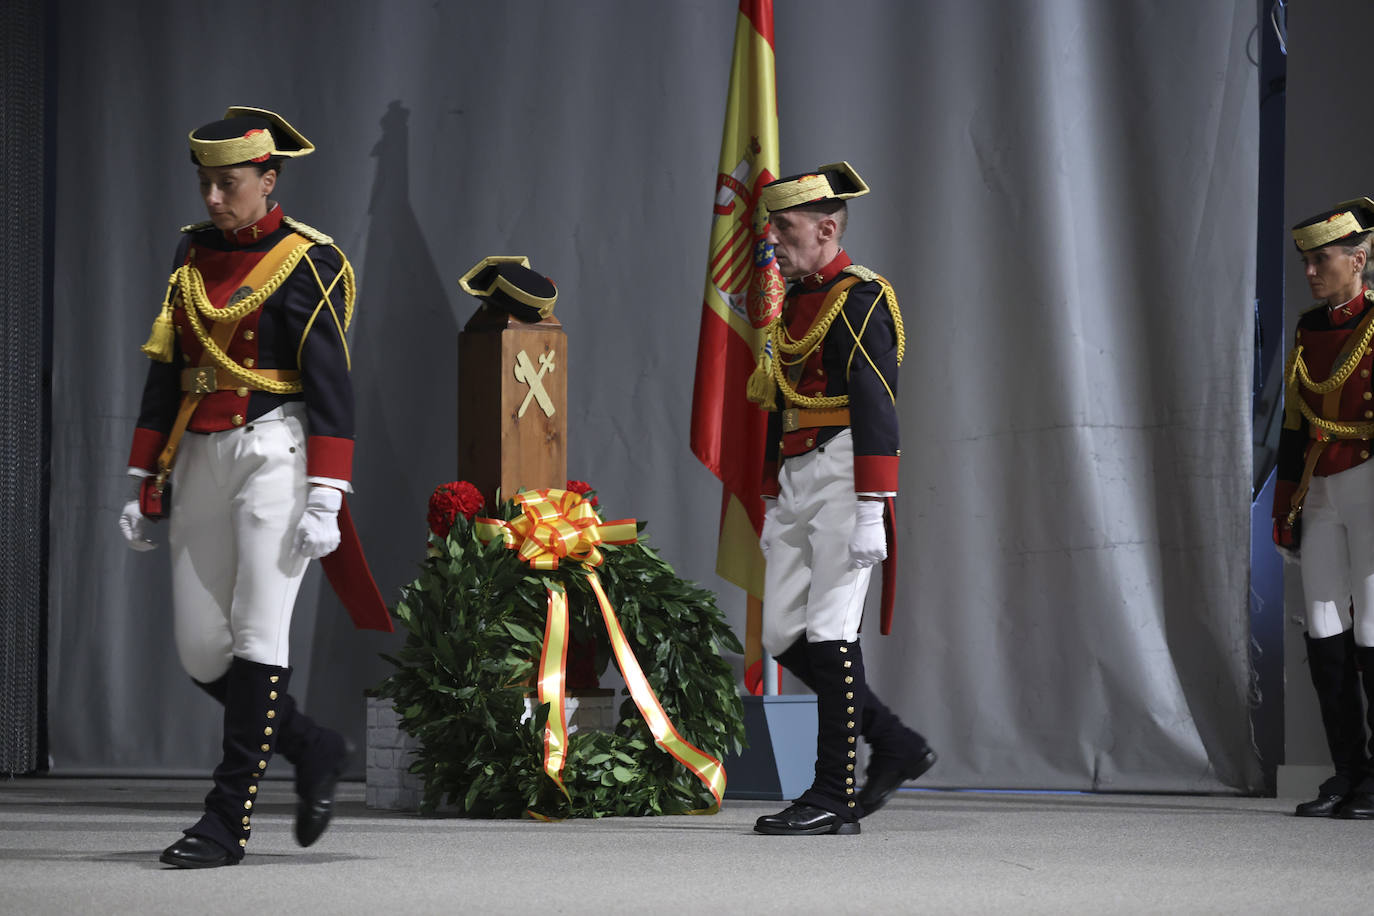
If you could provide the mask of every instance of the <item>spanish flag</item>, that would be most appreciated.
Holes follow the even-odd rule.
[[[763,341],[762,329],[780,310],[785,287],[766,240],[768,213],[758,202],[761,186],[778,178],[779,160],[773,36],[773,0],[740,0],[717,178],[696,366],[691,435],[692,452],[722,481],[723,491],[716,573],[745,590],[750,597],[746,638],[746,684],[756,693],[761,682],[761,607],[764,561],[757,542],[764,518],[760,494],[766,414],[746,399],[746,385]]]

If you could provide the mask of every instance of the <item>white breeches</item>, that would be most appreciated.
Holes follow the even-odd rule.
[[[776,503],[778,534],[771,545],[766,565],[762,643],[769,654],[780,654],[804,634],[809,642],[857,639],[871,568],[851,569],[848,546],[855,522],[856,502],[853,477],[853,447],[851,433],[846,429],[819,449],[784,461],[779,473],[780,492]]]
[[[293,551],[293,536],[306,502],[306,434],[302,405],[291,404],[238,429],[210,434],[185,434],[174,467],[169,538],[171,552],[175,640],[183,668],[195,679],[207,683],[224,674],[234,655],[260,663],[285,667],[288,661],[290,624],[295,600],[308,560]]]
[[[1355,642],[1362,646],[1374,646],[1374,462],[1368,462],[1327,477],[1313,477],[1303,507],[1300,556],[1309,635],[1314,638],[1327,638],[1354,627]],[[1353,598],[1354,622],[1347,617]]]

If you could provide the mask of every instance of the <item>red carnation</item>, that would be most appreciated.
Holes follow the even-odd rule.
[[[427,519],[430,529],[436,536],[446,537],[460,512],[469,522],[483,506],[484,498],[478,489],[468,481],[457,481],[444,484],[436,488],[429,501]]]
[[[596,491],[591,485],[584,481],[576,480],[567,480],[566,490],[577,493],[589,501],[591,506],[596,509],[599,505],[599,501],[596,495]]]

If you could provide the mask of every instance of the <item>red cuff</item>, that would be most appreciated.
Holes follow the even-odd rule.
[[[157,459],[167,442],[167,434],[143,427],[136,427],[133,438],[127,466],[146,470],[151,473],[157,471]]]
[[[1278,480],[1275,485],[1273,510],[1271,517],[1275,519],[1286,518],[1291,508],[1291,498],[1297,488],[1297,483],[1293,481]]]
[[[766,497],[778,497],[780,490],[778,479],[778,462],[765,461],[762,471],[760,495]]]
[[[310,436],[307,441],[307,476],[316,477],[326,477],[351,482],[351,474],[354,445],[353,439],[335,437],[317,436]]]
[[[854,459],[854,479],[856,492],[894,492],[898,490],[898,472],[899,458],[895,456],[860,456],[856,455]]]

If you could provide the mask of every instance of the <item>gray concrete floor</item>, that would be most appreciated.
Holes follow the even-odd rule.
[[[904,790],[855,837],[775,838],[752,834],[753,819],[781,807],[775,802],[730,801],[714,816],[586,820],[549,823],[432,818],[366,809],[361,783],[343,784],[336,823],[315,847],[300,849],[291,840],[292,795],[288,782],[264,783],[249,854],[241,867],[184,872],[159,865],[156,855],[198,816],[204,781],[35,778],[0,781],[0,914],[377,914],[710,912],[715,913],[1369,913],[1374,892],[1374,824],[1290,817],[1294,800],[1209,797],[977,793]]]

